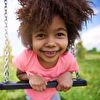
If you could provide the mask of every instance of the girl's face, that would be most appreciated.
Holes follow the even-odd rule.
[[[37,52],[38,59],[41,65],[46,68],[50,68],[54,66],[57,62],[59,57],[60,56],[65,52],[68,45],[67,29],[66,29],[64,21],[58,16],[54,16],[52,20],[52,23],[51,23],[46,31],[43,31],[33,32],[32,39],[32,44],[33,50],[36,54]]]

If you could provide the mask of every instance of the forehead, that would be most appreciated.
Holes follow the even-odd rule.
[[[43,27],[37,28],[36,32],[41,31],[49,32],[52,31],[57,31],[62,30],[67,31],[67,29],[65,23],[63,19],[60,19],[62,18],[58,16],[54,16],[51,21],[47,26]]]
[[[52,20],[48,27],[48,31],[49,29],[53,29],[64,28],[66,28],[65,23],[63,19],[60,19],[62,18],[58,16],[54,16],[52,19]]]

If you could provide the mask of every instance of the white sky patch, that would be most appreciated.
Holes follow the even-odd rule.
[[[88,49],[97,48],[98,51],[100,51],[100,25],[98,26],[97,26],[91,29],[87,30],[87,32],[83,34],[82,35],[82,39],[84,47]]]
[[[17,16],[16,18],[16,10],[21,6],[18,4],[18,0],[8,0],[8,6],[7,10],[8,16],[8,33],[9,37],[7,38],[9,38],[12,49],[12,54],[14,55],[18,55],[16,54],[20,53],[23,48],[23,47],[20,40],[18,39],[18,35],[17,31],[19,26],[19,23],[17,19],[16,21]],[[4,25],[5,27],[4,20],[4,2],[0,0],[0,55],[2,55],[5,42],[5,37],[4,36],[5,32],[4,29],[5,31]]]
[[[100,9],[98,8],[93,8],[95,14],[99,14],[100,13]]]

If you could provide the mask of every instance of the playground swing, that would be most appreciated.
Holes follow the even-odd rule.
[[[4,63],[4,80],[5,78],[4,82],[1,82],[0,85],[0,90],[7,90],[22,89],[31,89],[31,87],[28,82],[24,81],[14,82],[9,81],[9,73],[8,69],[9,65],[9,61],[8,56],[9,56],[8,41],[8,32],[7,27],[8,29],[7,19],[8,21],[7,16],[7,0],[4,0],[5,8],[4,6],[5,12],[4,14],[5,18],[4,22],[5,24],[5,55],[4,59],[5,57],[4,61],[5,65]],[[87,81],[80,78],[79,74],[80,73],[76,72],[76,78],[73,78],[73,86],[86,86],[87,85]],[[48,88],[56,87],[58,83],[57,82],[55,79],[54,81],[48,82],[47,87]],[[72,48],[73,52],[74,54],[74,48]]]

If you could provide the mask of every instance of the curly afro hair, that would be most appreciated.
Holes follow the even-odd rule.
[[[74,43],[76,38],[80,37],[79,32],[80,31],[82,30],[82,27],[85,22],[86,24],[88,19],[89,20],[94,14],[94,12],[91,6],[90,5],[92,2],[85,0],[72,0],[74,1],[68,0],[17,0],[20,2],[21,6],[16,13],[17,13],[17,19],[19,19],[21,23],[19,29],[19,36],[21,36],[21,39],[24,46],[27,47],[32,45],[32,31],[34,31],[34,32],[40,29],[47,29],[51,22],[53,17],[56,15],[60,16],[64,21],[67,29],[68,31],[68,48],[70,48]]]

